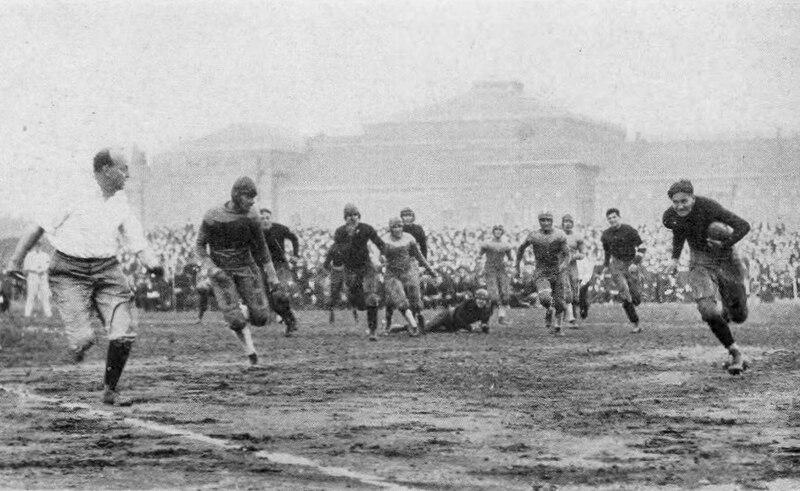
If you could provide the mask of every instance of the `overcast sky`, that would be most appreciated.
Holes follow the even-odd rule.
[[[778,127],[786,136],[800,131],[800,4],[790,1],[547,1],[319,1],[283,0],[279,1],[5,2],[0,20],[0,178],[0,196],[4,196],[10,170],[38,166],[61,168],[67,173],[85,167],[95,150],[111,142],[135,143],[152,153],[185,139],[194,139],[235,122],[267,122],[305,133],[356,133],[361,123],[468,92],[474,80],[520,80],[529,93],[577,113],[614,123],[650,138],[739,135],[774,135]],[[0,198],[0,214],[9,204]]]

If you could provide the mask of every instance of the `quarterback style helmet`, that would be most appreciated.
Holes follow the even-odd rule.
[[[356,205],[352,203],[349,203],[345,205],[343,213],[345,219],[350,215],[354,214],[359,216],[360,218],[361,216],[360,212]]]

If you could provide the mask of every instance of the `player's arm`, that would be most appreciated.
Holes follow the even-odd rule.
[[[160,261],[145,238],[143,229],[139,221],[133,213],[129,213],[128,217],[123,222],[120,232],[124,240],[124,243],[130,252],[132,252],[137,260],[144,265],[147,270],[151,271],[157,268],[161,268]]]
[[[200,226],[197,237],[195,247],[195,253],[200,263],[201,271],[201,275],[212,278],[219,274],[221,271],[212,260],[208,251],[209,243],[209,234],[210,232],[207,223],[204,219]]]
[[[631,265],[629,267],[629,271],[634,272],[639,266],[642,262],[647,249],[642,240],[638,232],[633,228],[633,236],[632,244],[636,249],[636,255],[635,255]]]
[[[604,257],[603,268],[608,268],[610,263],[611,255],[610,245],[606,237],[602,236],[601,241],[604,253]]]
[[[420,251],[423,256],[423,257],[427,259],[428,253],[427,241],[427,237],[423,229],[420,226],[420,238],[419,245]]]
[[[742,239],[746,235],[748,234],[751,228],[748,222],[732,212],[720,206],[718,213],[717,220],[729,225],[733,229],[731,235],[727,240],[721,241],[719,246],[723,248],[730,248]]]
[[[434,271],[421,252],[416,241],[412,241],[409,246],[411,255],[416,258],[420,265],[422,265],[428,272],[428,273],[435,278],[439,275]]]
[[[560,254],[559,271],[565,271],[569,266],[571,259],[571,252],[566,238],[561,242]]]
[[[582,237],[577,240],[576,245],[577,245],[576,249],[576,253],[571,257],[576,260],[581,260],[585,258],[587,253],[586,248],[586,241]]]
[[[285,238],[291,242],[292,246],[292,258],[296,259],[299,258],[299,240],[298,236],[287,227],[286,228],[286,234]]]
[[[378,249],[382,254],[385,248],[385,244],[383,240],[379,236],[376,230],[372,226],[369,234],[368,238]]]
[[[36,223],[27,228],[23,233],[17,243],[13,253],[7,264],[6,268],[7,272],[18,272],[22,270],[25,258],[28,253],[41,238],[44,233],[44,229]]]
[[[250,245],[253,256],[257,264],[261,265],[263,271],[265,275],[265,281],[270,288],[273,288],[279,284],[279,282],[269,250],[266,244],[263,226],[261,220],[256,216],[249,221],[249,225],[251,233],[251,238]]]
[[[672,209],[667,209],[663,215],[662,222],[665,228],[672,230],[673,235],[672,240],[672,247],[671,260],[665,270],[666,274],[674,274],[678,271],[680,257],[685,243],[687,239],[686,235],[676,225]]]
[[[517,250],[515,266],[516,274],[519,276],[521,273],[520,269],[520,265],[524,257],[525,251],[530,244],[529,240],[527,238],[518,248]]]

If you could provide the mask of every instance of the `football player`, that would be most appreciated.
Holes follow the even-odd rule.
[[[612,280],[617,289],[619,298],[622,302],[624,310],[632,326],[631,333],[641,333],[642,329],[636,308],[641,302],[641,280],[639,267],[647,250],[637,230],[631,226],[621,222],[619,209],[611,208],[606,211],[606,217],[610,226],[601,234],[601,241],[604,252],[604,259],[603,268],[610,271]]]
[[[489,297],[487,290],[483,289],[478,289],[475,293],[473,298],[466,299],[454,307],[449,307],[444,309],[438,314],[426,325],[425,332],[456,332],[460,330],[466,330],[471,331],[473,323],[480,322],[481,331],[488,334],[490,329],[489,324],[495,305],[495,304]]]
[[[484,277],[486,284],[486,288],[492,301],[498,305],[498,325],[506,325],[506,309],[509,305],[510,293],[510,279],[506,269],[506,259],[513,261],[512,253],[513,247],[509,242],[503,239],[504,229],[503,225],[495,225],[492,229],[492,238],[482,244],[479,253],[479,258],[485,254],[486,258],[483,268]]]
[[[692,183],[688,180],[681,180],[672,184],[667,193],[673,204],[663,213],[663,225],[673,231],[672,260],[666,272],[673,275],[677,270],[684,243],[688,243],[690,252],[689,283],[701,317],[708,325],[713,333],[730,354],[731,358],[727,368],[731,375],[739,374],[747,367],[742,352],[735,342],[728,323],[733,322],[739,324],[744,322],[748,315],[746,282],[747,278],[746,270],[734,247],[750,230],[749,223],[711,199],[695,195]],[[708,238],[708,228],[714,222],[721,222],[730,226],[732,230],[727,238]]]
[[[562,336],[561,321],[565,311],[564,290],[565,275],[570,259],[570,253],[566,233],[553,227],[553,214],[547,210],[538,215],[540,229],[530,233],[526,239],[519,247],[517,251],[516,266],[517,276],[521,277],[520,263],[524,257],[525,250],[530,246],[534,252],[535,262],[534,280],[540,304],[546,309],[545,320],[546,327],[553,330],[553,335]]]

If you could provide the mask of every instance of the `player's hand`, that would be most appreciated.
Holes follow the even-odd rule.
[[[299,257],[295,256],[289,256],[288,258],[288,262],[293,265],[296,265],[299,259]]]
[[[206,276],[209,278],[217,279],[224,275],[224,271],[221,269],[215,266],[210,266],[212,267],[207,268],[205,277]]]
[[[631,264],[628,268],[629,273],[636,273],[638,270],[639,266],[635,264]]]
[[[707,237],[706,241],[709,247],[714,250],[719,250],[724,248],[725,246],[723,242],[719,240],[716,240],[708,238]]]

